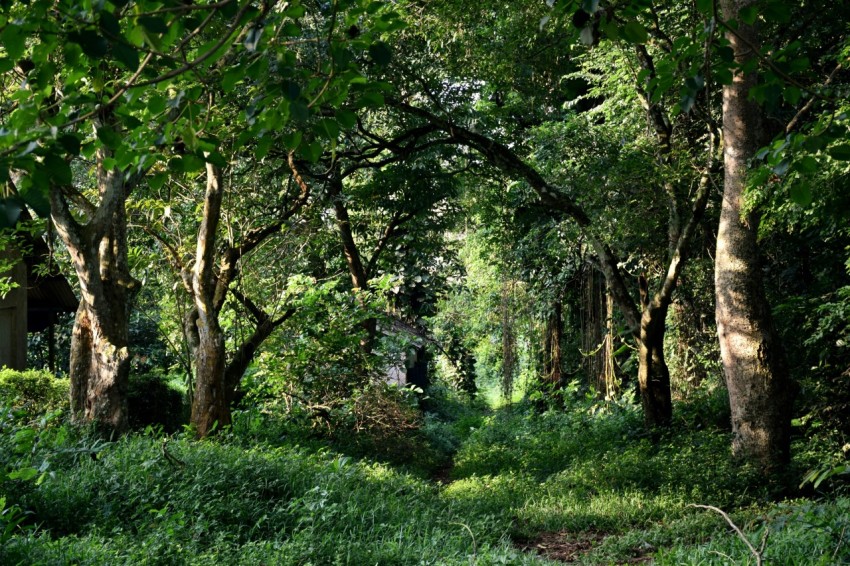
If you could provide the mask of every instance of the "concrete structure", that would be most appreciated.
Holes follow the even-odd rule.
[[[18,259],[10,273],[0,274],[0,277],[9,277],[18,285],[0,300],[0,367],[5,366],[19,371],[27,368],[27,332],[48,331],[49,364],[50,370],[55,372],[55,361],[53,327],[58,313],[76,312],[78,301],[69,283],[53,264],[53,268],[45,270],[43,266],[48,263],[50,256],[49,248],[42,238],[35,236],[27,239],[24,246],[28,251],[22,262],[20,255],[15,249],[0,250],[0,259]]]
[[[26,369],[27,337],[27,267],[24,262],[20,261],[20,257],[14,250],[0,250],[0,260],[17,260],[15,264],[10,271],[0,274],[2,278],[10,277],[11,282],[17,286],[0,299],[0,367],[5,366],[11,369],[22,370]]]

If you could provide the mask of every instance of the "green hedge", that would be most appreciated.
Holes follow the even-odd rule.
[[[0,370],[0,404],[9,406],[25,411],[27,417],[31,418],[57,409],[67,409],[69,402],[69,380],[65,378],[57,378],[47,371],[41,370],[18,371],[4,368]]]

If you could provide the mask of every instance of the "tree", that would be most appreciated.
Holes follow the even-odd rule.
[[[339,106],[358,77],[354,62],[368,55],[383,59],[388,49],[376,38],[393,27],[393,15],[378,5],[377,22],[367,33],[351,35],[337,24],[344,8],[351,23],[365,15],[365,7],[356,1],[319,7],[310,17],[301,3],[223,1],[219,3],[143,2],[101,4],[95,11],[71,1],[59,11],[48,1],[31,2],[28,6],[4,4],[2,34],[8,62],[21,62],[3,67],[4,90],[10,94],[3,113],[10,133],[2,141],[3,180],[11,179],[25,204],[50,210],[58,232],[71,255],[83,294],[76,322],[72,350],[72,411],[81,421],[94,422],[107,433],[121,433],[126,427],[125,391],[128,371],[127,325],[133,296],[138,287],[127,265],[127,198],[149,177],[161,184],[168,172],[189,173],[206,170],[209,191],[202,244],[215,242],[217,203],[224,189],[216,172],[228,165],[215,133],[204,128],[211,86],[229,93],[243,80],[254,99],[235,118],[241,125],[235,147],[257,138],[257,154],[266,153],[285,125],[296,120],[309,135],[289,131],[287,146],[315,160],[323,148],[308,125],[318,126],[332,146],[340,127],[332,116],[311,123],[311,113]],[[216,277],[208,249],[199,246],[196,289],[199,307],[208,308]],[[206,311],[199,334],[219,345],[210,310]],[[301,59],[314,67],[296,71],[295,45],[318,47]],[[217,357],[203,366],[221,367]],[[370,91],[361,79],[358,94]],[[374,94],[365,104],[381,104]],[[281,72],[268,73],[271,64]]]
[[[233,47],[227,43],[249,32],[260,13],[249,4],[228,3],[193,6],[178,3],[164,7],[160,3],[102,4],[94,11],[72,2],[58,10],[51,2],[33,2],[26,6],[3,4],[3,37],[8,61],[19,61],[16,67],[5,67],[4,84],[12,93],[4,116],[12,134],[4,139],[3,166],[0,171],[14,182],[25,203],[39,210],[49,209],[58,233],[70,254],[82,293],[72,340],[71,367],[71,407],[76,419],[93,423],[106,434],[122,433],[127,423],[125,394],[129,368],[128,331],[129,314],[138,284],[128,267],[126,199],[161,157],[161,147],[170,145],[192,119],[183,114],[185,93],[175,79],[203,71]],[[175,88],[165,96],[152,85]],[[212,42],[199,41],[212,31],[218,35]],[[194,21],[199,13],[206,15],[202,21]]]
[[[647,279],[639,300],[623,269],[616,243],[602,235],[599,216],[585,206],[582,192],[567,179],[556,179],[541,173],[541,167],[524,159],[533,149],[524,146],[529,130],[541,120],[564,118],[548,106],[548,112],[503,110],[504,104],[489,115],[459,98],[451,89],[476,91],[474,74],[467,69],[463,80],[428,69],[413,70],[420,78],[408,80],[400,95],[397,107],[441,128],[457,143],[474,149],[503,174],[526,183],[537,194],[538,204],[573,220],[582,230],[595,253],[613,297],[638,348],[640,393],[648,426],[669,424],[672,412],[669,376],[663,345],[667,315],[677,283],[708,202],[712,175],[716,174],[719,138],[711,113],[711,101],[706,92],[709,58],[703,57],[703,46],[711,44],[713,30],[686,7],[678,9],[668,28],[662,26],[657,9],[651,5],[620,7],[591,3],[586,12],[574,3],[558,3],[555,13],[541,13],[543,28],[554,14],[559,31],[593,45],[604,35],[610,54],[619,56],[618,64],[637,66],[627,104],[641,104],[649,126],[656,135],[658,168],[664,171],[678,170],[680,174],[661,183],[656,207],[668,208],[666,257],[654,286]],[[678,81],[684,83],[680,100],[676,103],[670,91]],[[681,132],[679,146],[674,145],[674,127]],[[518,119],[519,115],[535,116],[535,122]],[[674,155],[684,163],[671,167]],[[552,101],[562,94],[552,88]],[[616,98],[619,92],[601,94]],[[622,83],[613,86],[622,90]]]
[[[757,242],[758,216],[744,213],[744,195],[747,182],[748,162],[766,140],[763,109],[750,95],[758,80],[754,58],[760,47],[758,30],[755,25],[741,22],[734,30],[730,29],[726,35],[734,54],[737,68],[731,83],[723,87],[724,188],[715,264],[716,318],[724,373],[729,393],[733,428],[733,453],[744,460],[770,469],[789,461],[792,392],[783,350],[773,326],[771,311],[765,297]],[[738,19],[740,11],[754,7],[752,0],[723,0],[720,4],[723,18],[728,21]]]

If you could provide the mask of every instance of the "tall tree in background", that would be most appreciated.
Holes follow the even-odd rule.
[[[759,47],[758,27],[740,22],[736,29],[728,31],[726,36],[733,50],[737,66],[732,81],[723,87],[724,187],[715,264],[716,318],[723,368],[729,393],[733,431],[733,453],[747,461],[771,468],[788,461],[790,456],[791,388],[783,350],[773,326],[771,311],[765,296],[757,243],[758,217],[744,212],[744,195],[747,182],[748,162],[766,140],[762,109],[751,97],[751,90],[758,84],[755,60]],[[756,4],[751,0],[721,0],[722,18],[728,21],[739,19],[739,12]]]

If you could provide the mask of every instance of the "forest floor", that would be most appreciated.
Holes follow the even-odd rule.
[[[595,564],[757,564],[850,564],[850,502],[837,487],[829,493],[782,491],[789,482],[763,482],[757,473],[730,464],[722,404],[710,396],[677,406],[677,424],[655,439],[643,432],[639,411],[629,403],[601,403],[576,395],[565,408],[541,412],[523,403],[491,412],[457,405],[434,407],[417,435],[383,453],[384,464],[345,445],[307,441],[285,426],[252,413],[240,413],[232,429],[201,443],[183,434],[167,437],[151,430],[110,443],[94,440],[63,424],[44,422],[23,453],[18,449],[32,430],[6,415],[0,438],[5,468],[18,470],[0,484],[0,563],[5,564]],[[810,463],[798,459],[794,468],[798,478]],[[717,510],[724,510],[740,531],[739,535]]]

